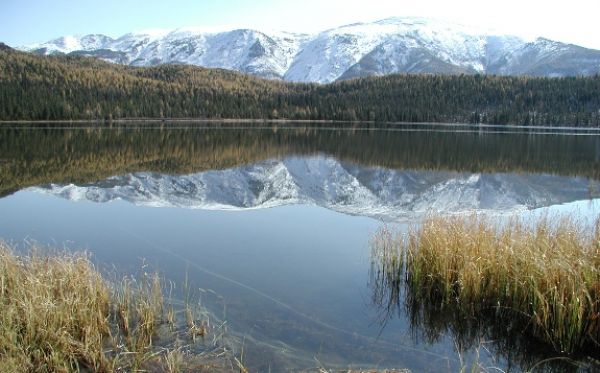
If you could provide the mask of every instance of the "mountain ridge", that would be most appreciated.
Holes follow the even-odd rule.
[[[312,34],[284,32],[271,32],[248,29],[238,29],[220,32],[208,32],[195,28],[186,28],[133,32],[114,38],[99,34],[91,34],[78,37],[67,36],[19,49],[40,54],[73,54],[97,57],[110,62],[138,66],[149,66],[175,63],[233,70],[261,77],[288,81],[325,83],[357,77],[378,76],[396,73],[474,74],[550,76],[554,77],[565,76],[594,75],[600,73],[600,51],[541,38],[531,41],[516,37],[447,22],[417,17],[391,17],[386,19],[368,23],[354,23]]]

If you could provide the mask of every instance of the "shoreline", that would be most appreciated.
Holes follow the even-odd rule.
[[[544,125],[528,126],[508,124],[480,124],[441,122],[391,122],[324,120],[324,119],[317,120],[271,119],[238,119],[228,118],[224,119],[206,118],[125,118],[121,119],[105,120],[92,119],[66,120],[0,120],[0,128],[7,125],[48,124],[80,124],[110,126],[114,124],[161,124],[166,125],[171,123],[176,124],[191,124],[195,123],[214,124],[269,124],[273,125],[284,124],[326,124],[362,126],[366,125],[378,127],[391,126],[389,127],[402,126],[431,126],[451,128],[492,129],[549,130],[569,131],[580,132],[591,132],[600,134],[600,127],[579,127],[564,125],[558,126]]]

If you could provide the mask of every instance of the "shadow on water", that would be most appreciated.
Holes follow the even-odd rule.
[[[597,342],[570,354],[560,353],[553,345],[541,340],[532,330],[532,317],[507,308],[493,307],[483,309],[475,305],[476,312],[472,312],[458,301],[446,301],[429,293],[425,294],[419,287],[420,283],[411,281],[411,275],[406,269],[406,254],[400,250],[396,240],[401,240],[400,235],[395,235],[386,227],[379,230],[372,239],[369,278],[369,287],[371,291],[371,303],[378,313],[377,321],[382,331],[387,328],[388,323],[395,319],[408,319],[411,337],[415,343],[435,344],[446,338],[450,338],[453,342],[463,370],[474,371],[595,372],[600,368],[600,357]],[[482,355],[494,355],[493,362],[479,360]]]
[[[421,125],[405,125],[379,127],[367,124],[319,125],[296,124],[272,125],[221,123],[159,124],[154,123],[102,126],[12,125],[0,125],[0,197],[29,186],[51,183],[82,183],[95,182],[114,175],[144,171],[172,174],[184,174],[242,166],[272,158],[294,155],[324,154],[335,157],[341,161],[354,163],[364,166],[379,166],[392,169],[473,172],[546,173],[600,179],[599,148],[598,135],[584,136],[566,136],[560,133],[541,134],[537,131],[494,128],[479,130],[468,127],[445,127]]]

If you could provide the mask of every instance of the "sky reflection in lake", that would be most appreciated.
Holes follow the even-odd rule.
[[[598,212],[597,204],[585,202],[598,196],[598,142],[597,138],[520,134],[479,134],[363,131],[292,129],[250,131],[213,129],[133,129],[30,130],[4,130],[0,143],[0,168],[9,178],[0,183],[6,196],[0,200],[0,236],[21,246],[32,241],[61,248],[90,250],[101,267],[127,273],[138,271],[143,260],[176,283],[183,283],[187,272],[192,283],[201,288],[202,302],[218,318],[227,320],[232,336],[243,342],[249,368],[261,371],[316,367],[316,359],[328,367],[392,367],[428,371],[458,367],[458,357],[451,334],[444,334],[434,343],[415,338],[408,319],[401,312],[381,329],[381,311],[371,303],[369,241],[384,222],[401,230],[429,212],[452,213],[479,210],[504,213],[560,205],[582,210],[591,217]],[[499,366],[506,366],[503,356],[483,355],[482,361]],[[472,357],[475,351],[470,349],[464,358]]]

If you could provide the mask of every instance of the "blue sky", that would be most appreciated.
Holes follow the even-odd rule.
[[[418,16],[431,17],[476,26],[483,26],[528,37],[542,36],[600,49],[600,41],[597,17],[600,12],[600,0],[496,0],[492,1],[458,0],[296,0],[292,1],[276,0],[255,0],[251,1],[233,0],[202,1],[184,0],[158,1],[144,0],[0,0],[0,41],[16,46],[46,41],[59,36],[95,33],[100,33],[115,37],[136,30],[193,26],[222,30],[244,27],[281,30],[314,32],[350,23],[375,20],[393,16]]]

